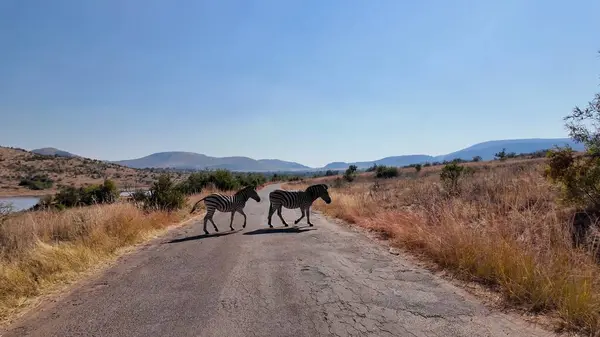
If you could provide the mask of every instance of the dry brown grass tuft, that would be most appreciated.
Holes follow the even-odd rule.
[[[131,203],[118,203],[110,205],[100,205],[60,211],[44,211],[32,212],[11,216],[0,225],[0,321],[5,320],[28,305],[29,300],[43,294],[48,290],[75,280],[81,273],[113,259],[123,253],[127,248],[151,238],[190,215],[189,210],[193,201],[210,192],[206,191],[199,195],[191,196],[188,200],[188,206],[180,212],[144,212]]]
[[[374,183],[373,179],[329,189],[333,202],[328,205],[319,200],[315,204],[316,208],[331,216],[383,233],[395,244],[422,255],[444,268],[467,280],[473,280],[487,285],[503,294],[507,303],[536,312],[550,312],[562,318],[564,328],[596,334],[600,333],[600,270],[593,257],[593,252],[572,248],[569,223],[573,210],[559,204],[557,190],[542,178],[542,161],[529,161],[500,164],[479,163],[475,174],[462,182],[460,197],[449,198],[439,186],[439,177],[432,167],[429,174],[422,171],[418,179],[395,179]],[[303,189],[308,185],[288,184],[293,189]]]

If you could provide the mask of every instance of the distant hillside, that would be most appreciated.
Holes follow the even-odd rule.
[[[51,147],[45,147],[47,148],[43,148],[31,150],[31,152],[42,155],[52,156],[67,157],[78,157],[78,156],[68,152]]]
[[[556,145],[561,146],[568,145],[578,151],[584,150],[583,144],[577,143],[569,138],[558,138],[556,139],[528,139],[498,140],[479,143],[464,149],[444,155],[437,156],[423,155],[405,155],[382,158],[378,160],[348,163],[344,162],[332,162],[323,167],[323,169],[339,170],[344,169],[351,165],[355,165],[360,169],[368,168],[375,164],[379,165],[394,166],[403,166],[420,163],[459,159],[470,160],[476,156],[481,156],[483,160],[490,160],[494,159],[494,155],[505,148],[507,152],[514,152],[518,154],[525,153],[530,153],[541,150],[550,149]]]
[[[310,168],[301,164],[274,159],[266,159],[256,160],[251,158],[238,156],[232,157],[213,157],[191,152],[159,152],[138,159],[115,161],[114,163],[134,168],[164,168],[187,169],[227,169],[233,171],[254,171],[259,172],[266,171],[305,170]]]
[[[560,138],[558,139],[523,139],[490,141],[477,144],[467,148],[445,155],[436,157],[436,161],[451,160],[457,158],[468,160],[470,160],[475,156],[481,156],[483,160],[490,160],[494,159],[494,155],[499,152],[505,147],[506,152],[514,152],[518,154],[523,153],[530,153],[541,150],[554,148],[556,146],[563,146],[568,145],[575,150],[580,151],[584,150],[584,145],[576,142],[569,138]]]
[[[85,186],[91,184],[100,184],[106,177],[114,180],[121,188],[132,187],[149,187],[154,180],[158,177],[158,173],[134,169],[111,163],[75,156],[54,156],[42,155],[21,149],[0,147],[0,195],[36,195],[54,193],[59,186]],[[20,186],[21,179],[28,178],[36,175],[48,176],[54,182],[52,188],[40,190],[31,190],[24,186]]]

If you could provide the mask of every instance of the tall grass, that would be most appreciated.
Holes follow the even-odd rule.
[[[90,206],[59,211],[37,211],[10,216],[0,223],[0,320],[5,320],[28,304],[28,300],[42,294],[47,290],[74,280],[83,272],[120,255],[126,248],[146,240],[168,227],[189,216],[189,209],[185,208],[179,212],[143,211],[132,203],[119,202],[115,204]],[[189,198],[188,203],[201,197],[197,195]]]
[[[503,294],[507,304],[518,306],[534,312],[550,312],[561,317],[563,328],[596,334],[600,333],[600,270],[593,257],[595,252],[571,247],[570,220],[573,210],[561,205],[557,192],[542,176],[542,163],[536,162],[480,166],[472,177],[465,177],[460,185],[461,193],[456,197],[450,197],[440,188],[438,174],[428,174],[415,179],[395,179],[374,183],[372,178],[329,190],[333,201],[330,205],[317,201],[315,207],[327,214],[385,234],[393,244],[403,247],[427,258],[464,279],[476,281],[489,286]],[[294,185],[293,189],[304,189],[306,185]]]

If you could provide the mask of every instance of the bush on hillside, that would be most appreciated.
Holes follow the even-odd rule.
[[[26,178],[22,178],[19,183],[19,186],[25,186],[32,190],[42,190],[52,188],[54,181],[46,175],[36,175]]]
[[[375,171],[376,173],[376,178],[391,178],[396,177],[400,174],[399,173],[397,168],[392,166],[387,167],[389,166],[380,165],[379,167],[378,165]]]
[[[45,199],[44,202],[39,204],[40,207],[47,207],[50,205],[54,205],[60,208],[67,208],[79,206],[83,206],[97,204],[105,204],[112,203],[118,200],[119,196],[119,191],[115,183],[111,180],[107,179],[101,184],[77,188],[72,186],[62,187],[52,200]]]

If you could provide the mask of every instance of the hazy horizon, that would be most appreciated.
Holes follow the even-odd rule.
[[[599,2],[590,0],[569,4],[557,1],[512,1],[489,3],[461,0],[449,3],[439,0],[416,3],[341,1],[237,1],[125,2],[113,1],[86,3],[76,1],[30,2],[7,1],[0,3],[0,44],[4,53],[0,63],[0,145],[29,149],[53,147],[87,157],[108,160],[133,159],[164,151],[195,152],[217,157],[244,156],[259,159],[281,159],[317,168],[334,161],[357,162],[405,154],[443,155],[488,140],[524,138],[567,138],[562,119],[577,105],[584,106],[598,90],[600,67],[597,42]]]

